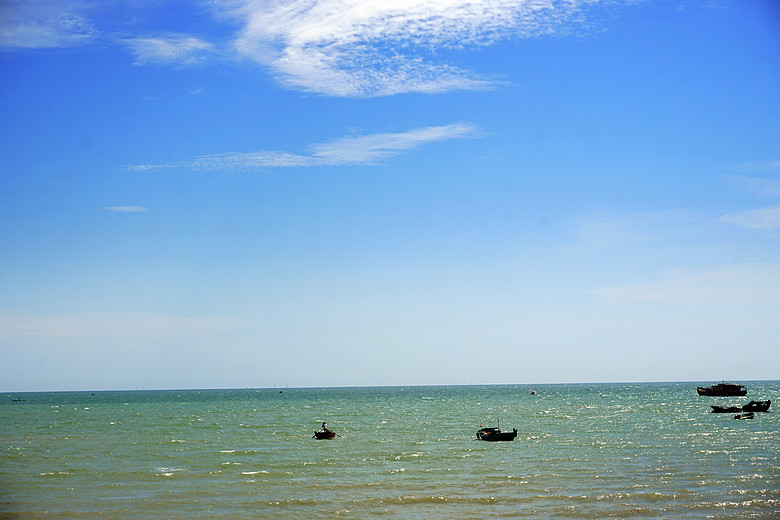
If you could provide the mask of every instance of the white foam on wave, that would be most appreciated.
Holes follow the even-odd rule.
[[[185,470],[181,468],[174,468],[158,467],[154,470],[158,473],[154,474],[157,476],[170,477],[176,474]]]

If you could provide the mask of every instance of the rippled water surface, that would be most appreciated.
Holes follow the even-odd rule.
[[[773,407],[780,405],[780,382],[753,382],[745,398],[698,397],[695,383],[557,385],[523,386],[492,386],[134,392],[4,394],[0,403],[0,518],[222,518],[226,519],[359,518],[447,519],[452,518],[780,518],[780,422],[776,409],[749,420],[732,420],[732,414],[710,414],[710,404],[743,404],[749,400],[773,399]],[[499,419],[503,430],[519,429],[516,441],[491,443],[474,440],[480,424],[494,426]],[[340,437],[319,441],[311,438],[323,419]]]

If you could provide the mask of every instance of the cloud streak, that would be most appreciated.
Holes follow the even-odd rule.
[[[754,172],[780,171],[780,161],[750,161],[743,163],[734,165],[732,168],[737,171]]]
[[[748,177],[734,176],[740,184],[749,191],[759,196],[766,197],[775,197],[780,196],[780,179],[761,177]]]
[[[109,206],[101,208],[105,211],[125,213],[145,212],[150,210],[144,207],[138,206]]]
[[[206,334],[222,334],[233,330],[241,324],[238,319],[215,317],[192,317],[143,313],[91,313],[69,314],[37,314],[0,310],[0,338],[37,337],[70,338],[95,338],[118,337],[122,338],[165,337],[191,337]]]
[[[347,137],[324,143],[315,144],[309,147],[309,154],[301,155],[280,151],[265,151],[246,153],[231,153],[201,156],[189,161],[155,165],[129,165],[128,170],[140,172],[163,169],[182,169],[199,172],[216,171],[247,171],[270,168],[358,165],[375,165],[400,154],[431,143],[457,139],[478,137],[481,133],[478,126],[468,123],[456,123],[450,125],[426,127],[398,133],[384,133],[353,137]]]
[[[775,206],[758,209],[731,213],[725,215],[720,219],[724,222],[750,229],[767,231],[776,230],[780,230],[780,206]]]

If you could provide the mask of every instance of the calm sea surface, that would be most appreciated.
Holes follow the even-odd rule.
[[[522,385],[426,387],[229,390],[2,394],[0,402],[0,518],[78,518],[285,519],[338,518],[457,519],[480,518],[627,518],[706,519],[780,518],[780,409],[758,415],[752,420],[732,420],[732,414],[710,414],[710,404],[737,404],[770,398],[780,408],[780,381],[747,383],[747,398],[698,397],[694,383],[551,385],[526,386]],[[494,426],[498,419],[503,430],[518,429],[516,441],[492,443],[473,440],[480,424]],[[315,441],[312,435],[324,419],[340,438]]]

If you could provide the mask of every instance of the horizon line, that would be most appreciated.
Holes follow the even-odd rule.
[[[434,384],[381,385],[310,386],[302,386],[242,387],[232,387],[170,388],[106,389],[50,390],[0,391],[1,394],[72,393],[83,393],[132,392],[188,392],[211,391],[262,390],[306,390],[329,389],[362,389],[385,388],[414,388],[437,387],[496,387],[519,386],[588,385],[641,384],[691,383],[692,384],[718,382],[725,382],[725,379],[712,379],[710,380],[681,380],[659,381],[602,381],[522,383]],[[780,379],[758,379],[754,380],[740,379],[733,379],[745,383],[780,382]]]

